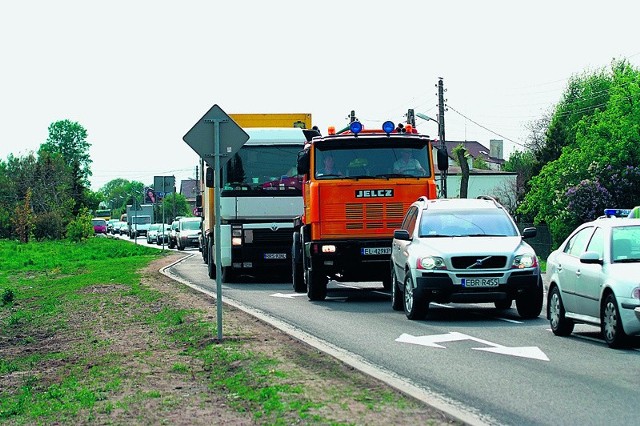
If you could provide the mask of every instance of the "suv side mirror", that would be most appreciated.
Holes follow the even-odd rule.
[[[536,236],[537,234],[537,228],[533,227],[528,227],[523,230],[522,235],[523,239],[531,238]]]
[[[410,235],[408,231],[403,229],[398,229],[394,231],[393,238],[396,239],[406,241],[411,241],[411,239]]]
[[[444,171],[448,170],[449,157],[446,148],[438,148],[437,151],[437,162],[438,168],[440,171]]]

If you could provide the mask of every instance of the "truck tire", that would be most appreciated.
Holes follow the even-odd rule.
[[[210,238],[208,238],[206,244],[207,248],[207,260],[208,258],[207,265],[208,275],[210,279],[215,279],[216,277],[216,268],[213,257],[212,243]]]
[[[304,281],[304,270],[302,262],[302,257],[300,235],[299,231],[293,234],[292,255],[292,280],[293,288],[294,292],[299,293],[304,293],[306,290],[306,285]]]
[[[208,245],[206,241],[206,239],[204,239],[203,242],[201,249],[203,260],[205,264],[208,264],[209,260],[208,253]]]
[[[225,283],[230,283],[234,281],[235,275],[235,271],[234,273],[232,266],[227,266],[229,267],[222,267],[221,270],[222,272],[221,281]]]
[[[305,273],[308,299],[312,301],[320,301],[325,300],[327,291],[328,277],[320,272],[312,270],[307,270]]]

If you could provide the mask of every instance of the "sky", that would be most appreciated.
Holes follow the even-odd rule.
[[[91,188],[95,191],[113,179],[122,178],[152,185],[154,176],[175,176],[177,181],[196,177],[199,157],[181,138],[215,103],[227,113],[308,113],[324,135],[328,126],[344,127],[352,110],[366,128],[378,127],[385,121],[404,122],[408,108],[438,119],[437,82],[441,77],[446,90],[445,135],[448,141],[477,141],[488,147],[491,139],[503,139],[505,156],[524,147],[529,134],[528,125],[555,107],[571,77],[609,67],[613,59],[627,59],[633,66],[640,67],[640,45],[637,30],[640,3],[635,0],[583,1],[414,0],[394,1],[277,0],[177,1],[1,0],[0,11],[0,160],[35,152],[47,138],[49,125],[62,119],[77,122],[87,130],[92,162]],[[417,130],[437,138],[437,123],[417,118]]]

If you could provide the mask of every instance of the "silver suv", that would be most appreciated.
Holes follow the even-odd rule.
[[[394,231],[391,260],[392,306],[394,310],[404,310],[409,319],[425,319],[430,302],[445,303],[494,303],[497,309],[509,309],[514,299],[519,315],[524,318],[534,318],[540,315],[543,302],[543,287],[538,259],[533,248],[522,240],[537,235],[537,228],[526,228],[521,235],[512,218],[502,205],[490,197],[480,197],[476,199],[438,199],[432,200],[422,197],[409,207],[400,229]]]

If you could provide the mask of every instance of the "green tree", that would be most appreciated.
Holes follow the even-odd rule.
[[[191,208],[185,196],[181,194],[171,193],[166,196],[160,205],[160,209],[158,213],[157,222],[162,220],[163,208],[164,210],[164,216],[167,223],[178,216],[193,216]]]
[[[94,235],[94,231],[92,223],[92,216],[87,208],[83,208],[75,219],[72,220],[67,226],[66,234],[68,239],[74,242],[80,242],[85,240]]]
[[[464,145],[460,144],[453,149],[453,153],[454,157],[459,165],[461,169],[460,198],[467,198],[468,193],[469,171],[469,166],[467,160],[469,155]]]
[[[602,214],[602,208],[611,203],[613,207],[632,207],[640,198],[640,171],[636,167],[640,162],[640,72],[624,61],[613,62],[610,73],[597,72],[593,78],[584,78],[584,84],[592,89],[588,91],[570,85],[570,92],[591,93],[593,99],[606,99],[606,102],[586,107],[572,113],[574,124],[565,128],[567,140],[574,141],[563,148],[559,157],[545,165],[537,176],[533,177],[531,187],[519,209],[521,213],[532,216],[537,224],[543,222],[549,224],[555,245],[561,242],[574,227],[586,220],[590,220]],[[592,86],[606,89],[607,93],[595,93]],[[593,81],[601,82],[594,86]],[[608,83],[600,81],[606,78]],[[581,119],[575,118],[581,113]]]
[[[17,204],[15,208],[14,214],[11,219],[12,224],[14,227],[14,232],[22,243],[28,243],[33,234],[34,224],[34,217],[31,205],[31,200],[32,192],[30,187],[26,192],[24,199],[21,203]]]
[[[503,170],[509,172],[517,173],[515,190],[516,198],[515,204],[517,205],[521,203],[525,195],[529,189],[529,183],[534,174],[536,160],[532,151],[529,150],[525,151],[516,151],[511,154],[503,166]],[[530,217],[528,221],[533,221]]]
[[[75,201],[73,208],[74,215],[78,214],[81,208],[88,206],[87,193],[90,186],[88,180],[92,173],[90,167],[92,161],[89,154],[89,149],[91,145],[87,142],[87,131],[79,123],[68,120],[62,120],[53,123],[48,127],[49,135],[47,141],[40,146],[39,155],[43,157],[47,153],[53,156],[57,155],[61,156],[64,163],[67,167],[70,175],[70,188],[71,196]]]
[[[79,123],[68,120],[61,120],[51,124],[48,129],[49,135],[47,141],[40,146],[40,151],[45,151],[53,154],[56,153],[61,155],[66,165],[73,170],[84,186],[88,186],[88,179],[92,174],[90,167],[92,161],[90,157],[89,150],[91,145],[87,141],[87,131]]]

